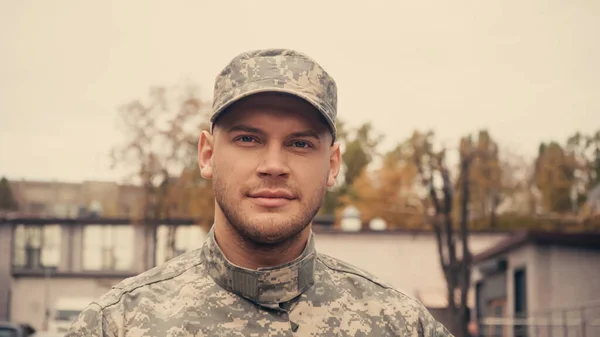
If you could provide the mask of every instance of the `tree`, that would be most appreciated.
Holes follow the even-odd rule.
[[[468,138],[463,138],[460,143],[459,152],[459,179],[460,183],[457,187],[461,196],[458,218],[459,227],[455,225],[454,199],[455,190],[451,181],[451,174],[446,163],[446,149],[433,150],[434,132],[428,132],[415,132],[408,142],[411,148],[416,166],[423,186],[427,191],[431,207],[430,223],[435,234],[441,267],[447,284],[448,309],[452,318],[452,329],[460,336],[468,336],[467,296],[470,288],[471,274],[471,261],[472,257],[469,248],[469,229],[468,225],[470,196],[470,168],[478,154],[478,150]]]
[[[535,212],[535,197],[532,190],[533,183],[531,178],[533,170],[533,166],[530,161],[521,156],[516,153],[509,151],[505,148],[502,152],[500,158],[500,163],[501,177],[500,175],[501,206],[505,206],[503,210],[513,214],[526,215],[533,215]]]
[[[575,173],[575,185],[574,189],[576,197],[576,201],[577,215],[579,219],[579,223],[585,229],[598,229],[598,222],[595,216],[597,213],[597,205],[599,198],[600,192],[600,130],[588,135],[578,132],[568,138],[566,145],[566,150],[569,155],[573,156],[576,162]]]
[[[319,213],[329,215],[333,214],[344,206],[344,197],[349,195],[352,200],[352,194],[351,187],[354,182],[377,155],[377,147],[383,138],[381,135],[375,134],[371,123],[366,123],[354,130],[349,130],[340,119],[336,124],[338,132],[337,136],[337,140],[341,142],[343,151],[342,158],[341,178],[336,186],[328,191],[322,208]]]
[[[353,200],[345,200],[346,203],[351,203],[359,209],[364,224],[375,218],[379,217],[392,227],[407,229],[423,229],[424,220],[421,201],[414,189],[417,175],[417,171],[413,161],[406,157],[401,146],[399,146],[384,155],[382,165],[373,171],[363,170],[361,175],[355,179],[351,188],[353,192]]]
[[[470,135],[462,139],[461,146],[477,151],[478,155],[474,157],[472,162],[469,167],[469,192],[471,196],[469,203],[470,214],[471,218],[485,218],[489,219],[489,226],[493,228],[495,226],[497,209],[503,199],[502,172],[498,146],[491,137],[487,130],[483,130],[478,133],[478,138],[474,141]],[[462,200],[462,190],[460,187],[463,183],[462,178],[467,175],[460,175],[456,183],[456,200],[459,204]]]
[[[538,156],[535,161],[534,183],[541,196],[541,205],[545,213],[553,213],[562,214],[574,211],[574,204],[572,200],[572,193],[578,189],[578,183],[576,177],[576,172],[580,166],[574,154],[567,151],[559,144],[555,142],[551,142],[547,144],[543,143],[539,146]]]
[[[170,188],[166,198],[168,206],[170,209],[170,216],[179,218],[190,217],[196,219],[199,225],[206,229],[210,228],[214,220],[214,196],[211,181],[202,178],[198,166],[194,166],[185,168],[179,177]]]
[[[174,208],[174,203],[184,203],[183,197],[190,194],[175,195],[177,191],[186,191],[182,184],[196,180],[186,178],[196,165],[197,142],[200,132],[208,128],[208,117],[204,110],[206,103],[199,98],[198,89],[192,85],[187,85],[182,88],[169,90],[163,87],[151,87],[148,101],[134,100],[120,107],[120,115],[125,137],[125,142],[114,147],[111,154],[113,167],[122,166],[129,168],[130,174],[125,178],[142,187],[143,195],[139,209],[134,214],[130,214],[138,224],[145,224],[146,231],[156,231],[155,225],[149,226],[147,220],[171,219],[176,211],[178,215],[184,215],[180,209]],[[174,237],[174,228],[170,228],[170,237]],[[176,178],[183,174],[183,181]],[[148,247],[144,245],[144,250],[147,251]],[[166,250],[174,250],[173,246]]]
[[[19,208],[18,204],[13,194],[9,181],[3,176],[0,180],[0,211],[17,211]]]
[[[600,183],[600,130],[595,133],[587,135],[577,132],[568,138],[565,147],[565,151],[569,156],[573,157],[574,163],[574,192],[576,196],[577,207],[585,201],[588,191],[592,189]]]

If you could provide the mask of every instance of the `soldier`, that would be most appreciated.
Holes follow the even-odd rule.
[[[422,304],[366,272],[344,262],[317,252],[311,223],[322,204],[327,187],[334,186],[341,164],[340,145],[336,141],[337,89],[333,78],[311,58],[294,50],[270,49],[244,53],[234,58],[216,78],[211,131],[201,133],[198,148],[198,160],[202,176],[212,180],[216,204],[214,223],[202,248],[182,255],[137,276],[125,280],[88,306],[71,326],[68,337],[219,336],[394,336],[450,337],[448,330],[433,318]]]

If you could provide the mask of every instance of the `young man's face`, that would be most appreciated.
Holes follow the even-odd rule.
[[[333,186],[340,168],[340,153],[339,144],[332,145],[332,136],[326,123],[311,104],[291,96],[270,94],[256,94],[233,105],[219,119],[215,126],[213,135],[202,133],[199,146],[199,160],[203,177],[213,180],[213,187],[218,210],[239,234],[257,244],[276,244],[291,238],[305,229],[321,207],[327,187]]]

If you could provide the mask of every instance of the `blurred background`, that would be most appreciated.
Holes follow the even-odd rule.
[[[343,153],[343,171],[337,185],[330,190],[314,225],[319,251],[361,267],[418,299],[457,336],[600,337],[600,38],[600,2],[592,0],[554,1],[372,1],[362,2],[308,0],[303,2],[259,1],[5,1],[0,2],[0,282],[0,336],[25,326],[37,332],[63,334],[82,308],[119,282],[202,245],[212,221],[214,205],[210,183],[199,176],[195,152],[200,131],[208,127],[214,77],[237,53],[260,48],[292,48],[311,55],[336,79],[339,91],[339,123]]]

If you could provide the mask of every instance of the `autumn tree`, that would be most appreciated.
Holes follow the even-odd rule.
[[[346,201],[357,207],[361,213],[362,221],[366,223],[375,218],[382,218],[391,227],[407,229],[423,229],[424,221],[421,201],[415,191],[415,186],[417,175],[417,169],[410,157],[406,156],[403,146],[397,147],[383,155],[381,166],[373,170],[363,170],[361,175],[353,182],[352,189],[354,194],[352,200]]]
[[[468,331],[467,327],[468,317],[467,296],[470,288],[472,257],[469,247],[469,205],[471,201],[470,188],[471,179],[470,175],[472,166],[479,154],[478,149],[468,137],[461,139],[459,147],[458,170],[458,178],[459,184],[453,184],[450,170],[446,161],[446,155],[447,149],[443,148],[436,150],[434,146],[434,132],[415,132],[407,142],[411,149],[414,161],[417,168],[422,185],[426,189],[431,207],[428,211],[428,218],[436,238],[440,263],[447,286],[448,309],[452,319],[452,328],[458,336],[468,336]],[[455,196],[457,192],[461,195],[458,211],[454,211],[456,203]]]
[[[596,186],[600,183],[600,130],[593,134],[585,134],[578,132],[568,138],[565,148],[565,152],[574,159],[574,193],[576,197],[577,206],[580,206],[586,199],[587,192]]]
[[[340,177],[337,184],[327,192],[323,206],[320,211],[321,214],[331,215],[344,206],[344,197],[349,195],[352,199],[352,192],[351,187],[354,182],[377,155],[377,147],[383,138],[381,135],[375,133],[372,124],[366,123],[355,129],[349,129],[342,121],[338,120],[337,125],[337,140],[341,142],[342,148],[342,165]]]
[[[523,215],[534,215],[536,206],[535,201],[535,196],[532,189],[533,183],[531,178],[533,173],[533,166],[531,161],[516,153],[505,148],[501,151],[500,158],[500,168],[501,174],[500,179],[501,203],[504,203],[508,207],[504,210],[512,214]]]
[[[575,166],[573,195],[575,195],[575,206],[578,219],[582,229],[597,229],[600,224],[596,217],[594,216],[597,212],[596,208],[600,187],[600,129],[594,133],[588,134],[577,132],[567,139],[565,148],[567,153],[573,157],[576,163]]]
[[[576,173],[579,166],[575,155],[567,151],[559,144],[554,141],[549,143],[542,143],[539,147],[538,155],[535,161],[535,169],[533,179],[541,198],[541,205],[545,213],[566,213],[574,210],[574,204],[572,198],[572,194],[577,188],[577,184]]]
[[[167,199],[171,211],[170,215],[174,217],[183,218],[187,217],[197,219],[198,224],[207,230],[212,226],[214,219],[214,212],[215,208],[214,197],[211,181],[202,178],[197,165],[194,164],[184,168],[179,177],[170,188],[168,192]]]
[[[111,155],[113,167],[123,167],[129,170],[127,180],[142,187],[143,196],[138,208],[131,215],[137,223],[144,224],[147,231],[156,231],[155,226],[146,225],[156,220],[172,218],[174,214],[185,215],[184,208],[176,206],[184,202],[182,198],[190,194],[177,194],[177,191],[188,190],[181,185],[185,182],[195,183],[196,179],[187,179],[193,174],[196,163],[197,142],[201,130],[208,128],[208,116],[205,109],[206,103],[199,98],[198,88],[192,85],[187,85],[182,88],[169,89],[162,87],[152,87],[147,100],[136,99],[121,106],[119,110],[122,129],[126,141],[113,147]],[[169,237],[174,237],[174,229],[170,229]],[[178,177],[183,174],[183,182]],[[144,251],[149,250],[145,244]]]
[[[503,196],[502,185],[502,170],[499,155],[499,149],[497,144],[491,137],[487,130],[483,130],[478,133],[476,140],[471,136],[464,137],[461,142],[461,147],[472,149],[480,154],[472,159],[474,160],[469,167],[469,191],[470,195],[469,208],[471,218],[489,219],[489,226],[494,227],[496,219],[496,213]],[[459,175],[456,184],[456,202],[460,204],[462,201],[462,190],[460,187],[464,182],[461,180],[468,175]]]

